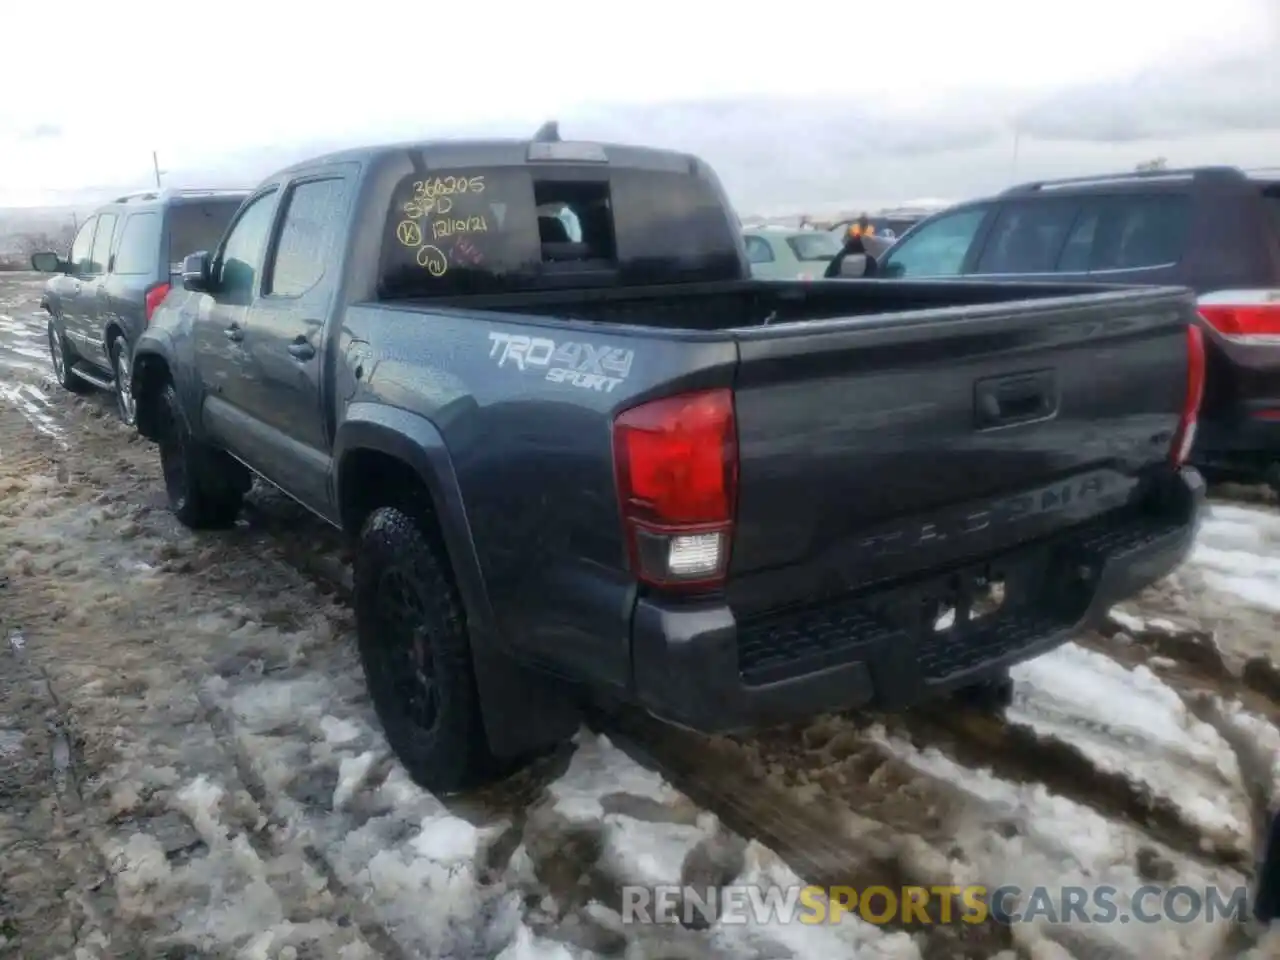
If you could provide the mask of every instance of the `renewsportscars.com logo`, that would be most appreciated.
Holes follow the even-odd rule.
[[[776,886],[735,885],[726,887],[666,886],[623,886],[621,915],[625,923],[662,924],[836,924],[849,915],[875,925],[981,924],[990,921],[1007,925],[1023,923],[1079,924],[1140,923],[1144,924],[1243,921],[1248,917],[1248,892],[1244,887],[1232,888],[1146,885],[1127,890],[1108,885],[1019,887],[951,886],[920,887]]]

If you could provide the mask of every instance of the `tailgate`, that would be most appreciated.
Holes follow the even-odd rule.
[[[900,576],[982,556],[1095,516],[1135,497],[1141,475],[1168,460],[1186,391],[1187,323],[1196,313],[1189,291],[1151,289],[1032,300],[738,331],[740,362],[735,387],[740,464],[737,521],[729,578],[731,603],[751,609]]]

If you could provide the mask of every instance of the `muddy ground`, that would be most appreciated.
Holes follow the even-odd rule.
[[[508,782],[445,802],[411,785],[382,743],[353,655],[344,561],[337,537],[281,496],[256,490],[236,530],[198,536],[178,526],[165,508],[154,449],[115,422],[109,397],[72,397],[50,382],[35,278],[0,279],[0,789],[0,957],[458,958],[719,957],[1192,957],[1271,956],[1259,930],[1226,920],[1185,924],[961,923],[923,927],[867,924],[852,913],[832,926],[625,926],[618,910],[623,883],[902,885],[1101,883],[1237,887],[1249,883],[1259,813],[1272,803],[1280,738],[1280,673],[1273,667],[1280,587],[1280,514],[1264,493],[1228,491],[1187,567],[1116,612],[1108,627],[1018,669],[1015,703],[998,717],[938,704],[899,716],[844,714],[742,737],[706,738],[629,714],[594,719],[574,743]]]

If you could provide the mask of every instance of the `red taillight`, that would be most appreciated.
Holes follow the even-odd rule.
[[[1204,334],[1201,328],[1193,323],[1187,327],[1187,381],[1183,409],[1171,449],[1171,459],[1175,465],[1180,466],[1186,462],[1194,444],[1199,410],[1204,396],[1206,365]]]
[[[1226,337],[1239,340],[1258,339],[1262,338],[1280,340],[1280,302],[1270,303],[1208,303],[1200,302],[1199,309],[1201,315],[1216,331]]]
[[[148,290],[145,296],[145,322],[149,324],[153,314],[158,307],[163,301],[170,291],[171,287],[170,283],[161,283]]]
[[[732,391],[726,388],[654,400],[620,413],[614,421],[613,438],[616,480],[626,539],[633,570],[641,581],[662,587],[703,588],[723,585],[730,548],[736,501],[738,455]]]

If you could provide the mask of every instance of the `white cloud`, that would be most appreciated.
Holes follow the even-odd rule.
[[[51,202],[149,183],[153,148],[175,181],[252,180],[287,161],[342,143],[475,132],[524,133],[549,116],[560,116],[565,133],[669,144],[706,155],[749,205],[807,202],[834,192],[871,197],[982,191],[1002,182],[1013,121],[1030,136],[1108,141],[1280,127],[1280,43],[1275,0],[1218,0],[1213,4],[1168,4],[1166,0],[1075,0],[1056,9],[1012,0],[899,0],[893,4],[822,0],[790,16],[787,8],[733,8],[687,0],[647,0],[643,5],[560,0],[531,4],[501,0],[478,6],[368,0],[339,11],[256,0],[223,0],[214,7],[149,0],[61,0],[56,19],[36,4],[5,11],[5,36],[28,38],[6,50],[6,70],[27,100],[0,104],[0,203]],[[1205,152],[1196,143],[1135,148],[1140,154]],[[57,36],[57,70],[42,38]],[[1058,145],[1062,157],[1090,152]]]

